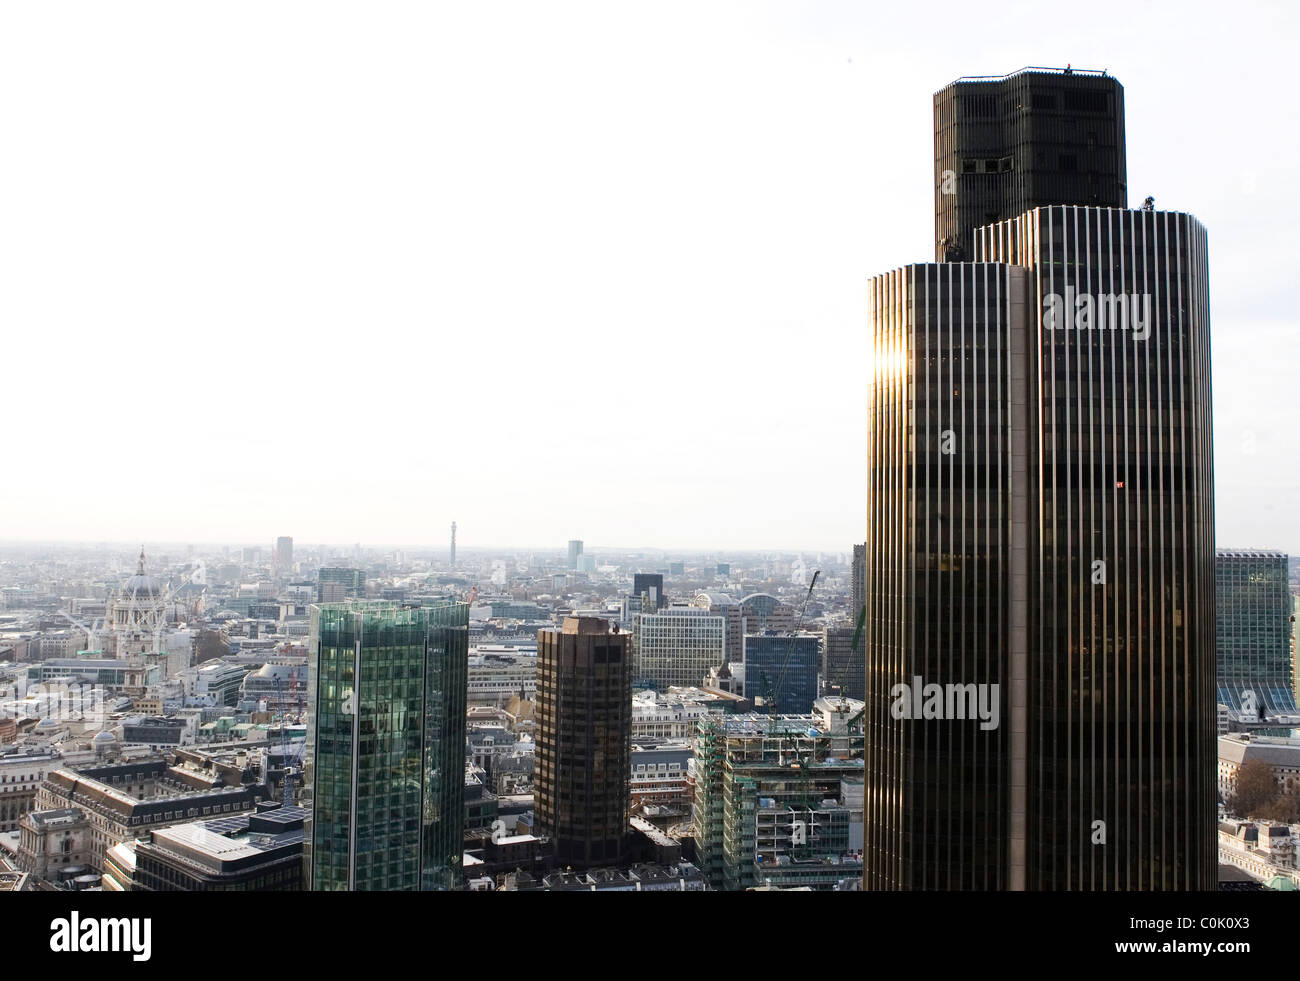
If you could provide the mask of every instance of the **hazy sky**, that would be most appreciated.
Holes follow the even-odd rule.
[[[1106,68],[1125,85],[1130,204],[1193,212],[1209,228],[1219,545],[1300,548],[1296,254],[1299,232],[1296,5],[1177,3],[621,3],[9,3],[0,8],[0,377],[5,410],[0,539],[263,541],[284,533],[304,542],[442,543],[454,518],[462,545],[555,544],[842,549],[864,536],[866,277],[932,255],[932,93],[960,75],[1005,73],[1030,65]]]

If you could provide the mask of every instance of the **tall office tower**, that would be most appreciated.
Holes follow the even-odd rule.
[[[711,613],[725,618],[725,654],[727,663],[737,665],[744,662],[744,640],[746,631],[742,605],[729,595],[715,592],[701,592],[690,602],[692,607],[707,610]]]
[[[973,231],[978,227],[1019,215],[1036,207],[1067,204],[1123,209],[1127,203],[1123,88],[1115,78],[1099,72],[1023,70],[1007,76],[962,78],[934,95],[936,219],[936,261],[968,261],[974,258]]]
[[[604,619],[593,617],[566,617],[560,628],[538,630],[536,728],[536,814],[538,833],[552,837],[558,863],[582,868],[619,864],[625,855],[630,827],[630,752],[632,701],[632,667],[627,634],[620,633]]]
[[[823,689],[827,695],[837,694],[858,700],[864,700],[865,666],[865,647],[863,639],[859,637],[857,645],[853,643],[857,628],[827,628],[824,632],[821,674]]]
[[[747,633],[761,633],[771,630],[783,632],[793,631],[796,627],[796,609],[767,593],[754,593],[743,597],[741,601]]]
[[[306,779],[313,804],[304,845],[304,876],[310,890],[443,890],[459,886],[465,809],[464,794],[468,644],[468,604],[449,602],[409,609],[389,601],[355,601],[311,606]]]
[[[715,566],[715,575],[718,577],[726,577],[730,576],[730,563],[718,562]]]
[[[1293,683],[1293,692],[1297,705],[1300,705],[1300,668],[1297,664],[1297,658],[1300,653],[1300,595],[1294,595],[1292,599],[1291,634],[1291,663]]]
[[[635,573],[632,596],[638,597],[649,596],[654,606],[661,609],[667,606],[667,599],[664,592],[663,583],[663,573]]]
[[[294,539],[282,534],[276,541],[276,548],[274,548],[274,556],[276,556],[276,572],[284,576],[294,571]]]
[[[344,599],[365,598],[366,592],[366,575],[364,571],[354,568],[332,567],[321,567],[318,572],[318,602],[336,602]]]
[[[663,692],[668,686],[698,686],[710,669],[721,665],[726,658],[726,617],[711,614],[708,609],[673,606],[657,613],[641,613],[633,615],[632,640],[635,681],[638,687],[651,687]]]
[[[873,889],[1202,890],[1216,884],[1213,513],[1206,235],[1190,215],[1096,207],[1038,207],[975,232],[975,263],[912,266],[873,279],[870,290],[873,354],[869,415],[866,659],[867,783],[865,886]]]
[[[570,571],[574,571],[578,569],[579,565],[579,560],[583,553],[583,542],[580,540],[570,540],[568,543],[568,567]]]
[[[454,567],[456,563],[456,534],[457,526],[455,521],[452,521],[450,531],[450,548],[449,550],[450,566]]]
[[[1028,332],[1029,517],[1028,698],[1032,705],[1027,778],[1028,888],[1121,889],[1211,889],[1217,885],[1214,514],[1207,236],[1204,227],[1188,213],[1051,206],[979,230],[976,258],[1012,263],[1030,271],[1033,303]],[[1089,826],[1104,820],[1108,841],[1126,849],[1090,845]]]
[[[857,622],[865,603],[864,581],[866,544],[854,544],[853,549],[853,559],[850,582],[850,613],[852,624],[856,627]]]
[[[1260,716],[1296,715],[1290,645],[1292,601],[1289,591],[1287,554],[1274,551],[1220,549],[1215,554],[1217,673],[1218,702],[1228,706],[1231,716],[1241,722],[1264,721]]]
[[[714,889],[741,890],[768,883],[777,888],[833,889],[844,880],[860,876],[862,867],[863,748],[862,721],[855,711],[841,712],[837,703],[813,714],[710,714],[696,723],[693,817],[697,864]]]
[[[802,713],[811,711],[818,694],[818,667],[820,656],[819,638],[813,634],[780,633],[770,631],[759,635],[747,634],[744,640],[744,696],[756,705],[761,698],[763,710],[785,713]],[[774,711],[770,706],[773,700],[777,703]]]

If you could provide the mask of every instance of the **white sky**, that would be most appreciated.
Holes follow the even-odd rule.
[[[845,548],[864,537],[866,277],[933,254],[931,93],[962,74],[1001,74],[1029,65],[1107,68],[1125,85],[1130,203],[1195,213],[1210,230],[1219,544],[1300,549],[1295,276],[1298,235],[1297,12],[1294,4],[802,3],[193,3],[4,4],[0,11],[0,382],[5,404],[0,539],[264,541],[285,533],[303,542],[441,544],[455,518],[462,546],[565,543],[705,548]]]

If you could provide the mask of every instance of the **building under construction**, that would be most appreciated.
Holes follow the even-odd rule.
[[[821,698],[811,714],[709,716],[699,721],[696,734],[694,823],[697,863],[713,889],[742,890],[754,887],[833,889],[842,881],[860,878],[862,866],[863,760],[862,702]]]

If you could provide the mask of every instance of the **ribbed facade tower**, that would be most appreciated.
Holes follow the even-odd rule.
[[[971,232],[972,261],[906,267],[872,279],[866,591],[866,769],[864,886],[871,889],[1186,890],[1216,887],[1214,551],[1209,318],[1205,229],[1190,215],[1080,204],[1030,208]],[[1059,105],[1068,106],[1072,77],[1063,74]],[[960,89],[952,112],[967,112]]]

